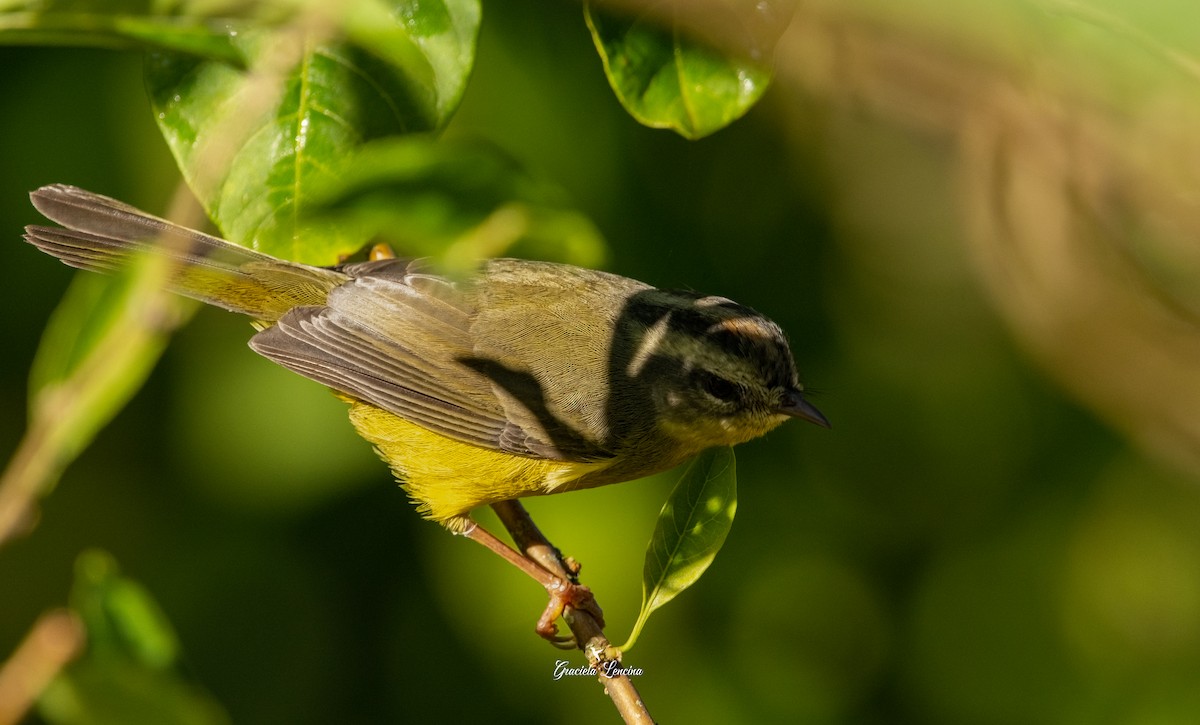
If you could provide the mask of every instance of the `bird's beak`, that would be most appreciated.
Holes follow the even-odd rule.
[[[831,428],[829,421],[816,407],[804,399],[802,394],[798,391],[788,391],[783,397],[781,404],[775,411],[781,414],[802,419],[826,428]]]

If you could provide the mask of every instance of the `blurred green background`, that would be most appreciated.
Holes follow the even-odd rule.
[[[760,309],[788,330],[806,382],[834,430],[792,424],[739,449],[740,512],[725,548],[700,583],[653,617],[628,661],[651,712],[663,722],[1191,723],[1200,721],[1200,512],[1195,305],[1196,152],[1193,97],[1200,85],[1187,63],[1200,45],[1200,11],[1187,3],[988,2],[967,10],[952,1],[805,3],[780,46],[777,84],[747,117],[701,143],[637,126],[614,101],[576,4],[510,0],[486,8],[475,76],[447,135],[490,139],[566,190],[611,241],[611,270],[658,285],[719,293]],[[584,661],[541,644],[531,631],[544,594],[479,548],[420,520],[329,393],[251,354],[247,321],[207,308],[177,336],[149,383],[65,475],[32,535],[0,550],[0,658],[12,650],[41,611],[65,603],[74,559],[85,547],[104,547],[157,598],[179,632],[187,669],[240,723],[432,721],[612,723],[616,716],[592,679],[551,680],[556,660]],[[10,245],[0,269],[6,343],[0,349],[0,453],[11,454],[23,431],[27,374],[41,331],[73,273],[19,241],[23,224],[40,221],[26,194],[41,184],[67,182],[162,211],[179,176],[151,117],[136,53],[3,47],[0,51],[0,236]],[[580,561],[619,642],[636,618],[644,546],[673,476],[528,502],[549,538]]]

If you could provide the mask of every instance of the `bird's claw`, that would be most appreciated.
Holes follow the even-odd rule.
[[[573,636],[559,636],[556,622],[564,613],[567,607],[590,614],[600,627],[604,626],[603,614],[590,589],[584,585],[557,580],[546,587],[550,597],[548,604],[538,621],[535,628],[538,634],[555,646],[564,649],[574,649],[576,642]]]

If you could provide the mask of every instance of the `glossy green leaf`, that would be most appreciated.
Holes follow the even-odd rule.
[[[585,5],[586,20],[610,84],[621,103],[634,118],[646,126],[672,129],[687,139],[698,139],[720,130],[746,113],[767,89],[771,75],[768,65],[770,48],[785,23],[775,17],[774,2],[740,5],[726,27],[739,29],[762,25],[763,18],[742,16],[763,14],[772,32],[754,34],[742,55],[724,51],[694,38],[678,25],[644,17],[633,19],[620,18],[594,8],[590,3]]]
[[[736,510],[736,466],[732,447],[709,449],[689,463],[661,511],[647,550],[643,575],[643,597],[640,613],[628,640],[620,649],[626,652],[634,645],[650,615],[697,581],[709,566],[722,546],[731,527]]]
[[[57,724],[108,723],[183,725],[210,725],[229,722],[226,713],[205,692],[179,675],[176,669],[180,646],[171,625],[157,603],[140,584],[121,575],[114,559],[107,552],[87,551],[77,559],[76,575],[70,598],[71,608],[86,630],[87,646],[84,655],[66,668],[43,693],[37,706],[44,721]]]
[[[480,9],[476,0],[362,0],[345,9],[347,38],[320,36],[285,26],[275,30],[231,30],[231,42],[248,58],[249,72],[221,63],[178,54],[154,53],[147,60],[147,83],[160,127],[187,180],[228,239],[280,257],[317,264],[330,264],[360,247],[365,239],[349,230],[324,226],[308,227],[304,222],[313,189],[328,181],[346,157],[367,141],[391,135],[435,131],[445,124],[460,99],[473,61]]]
[[[90,3],[69,2],[64,0],[27,0],[20,2],[0,3],[0,44],[24,44],[90,46],[117,48],[149,48],[182,52],[238,64],[242,63],[242,58],[221,29],[222,20],[200,16],[175,16],[157,11],[155,3],[134,1],[100,0]]]
[[[346,34],[352,41],[405,72],[415,93],[424,95],[423,106],[439,129],[451,117],[461,100],[474,64],[475,48],[481,17],[480,0],[409,0],[402,2],[391,0],[360,0],[352,4],[344,25]]]
[[[321,193],[316,224],[353,231],[356,236],[386,240],[405,256],[439,256],[450,268],[467,269],[478,259],[502,254],[557,259],[585,266],[598,266],[603,260],[605,247],[597,230],[586,217],[569,206],[561,190],[528,174],[517,162],[493,147],[477,143],[434,140],[425,136],[380,141],[366,146],[339,173],[336,180]]]

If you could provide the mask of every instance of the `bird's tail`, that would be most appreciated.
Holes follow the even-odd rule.
[[[114,272],[129,266],[139,254],[163,254],[174,265],[167,285],[175,292],[270,323],[295,306],[322,304],[331,290],[346,281],[348,277],[334,270],[285,261],[161,219],[111,198],[66,185],[50,185],[30,193],[32,203],[42,214],[66,228],[31,225],[26,227],[25,240],[70,266],[93,271]]]

